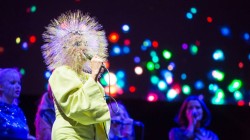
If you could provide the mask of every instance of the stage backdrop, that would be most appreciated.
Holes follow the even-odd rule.
[[[144,140],[160,139],[165,140],[171,127],[177,126],[173,120],[182,101],[189,95],[200,95],[209,106],[212,112],[213,118],[210,128],[217,133],[222,140],[226,139],[250,139],[249,128],[250,75],[249,71],[250,65],[250,20],[249,1],[207,0],[195,1],[183,0],[95,0],[9,0],[0,2],[0,68],[9,67],[16,67],[22,73],[22,94],[20,100],[20,105],[27,117],[32,134],[34,134],[34,119],[37,106],[40,96],[46,91],[47,81],[51,74],[44,64],[40,48],[43,44],[42,34],[50,21],[67,11],[79,10],[96,18],[99,23],[103,25],[108,41],[109,57],[106,66],[109,70],[109,75],[106,71],[101,77],[100,82],[105,88],[106,93],[125,103],[130,113],[131,117],[144,123]],[[136,128],[137,139],[141,138],[142,128]]]
[[[249,106],[249,101],[250,77],[249,73],[250,61],[250,26],[249,1],[230,2],[226,0],[208,0],[196,1],[176,0],[172,1],[168,0],[125,0],[127,1],[115,0],[106,1],[100,0],[55,0],[51,1],[17,0],[9,0],[0,3],[0,61],[0,67],[17,67],[23,75],[23,94],[32,95],[41,95],[46,89],[47,81],[51,73],[44,64],[40,48],[43,44],[42,34],[50,21],[67,11],[79,10],[96,18],[106,32],[108,42],[109,56],[106,66],[108,67],[110,74],[110,83],[107,72],[105,72],[100,80],[101,84],[106,88],[106,92],[117,98],[122,97],[129,99],[138,99],[150,102],[164,101],[170,103],[177,102],[181,102],[187,95],[194,94],[200,95],[205,100],[213,104],[220,105],[230,104],[242,106],[242,105]],[[108,91],[109,82],[112,90]]]

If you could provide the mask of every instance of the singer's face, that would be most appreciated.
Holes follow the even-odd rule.
[[[186,111],[186,115],[188,119],[193,119],[191,120],[196,119],[197,121],[201,121],[203,116],[203,110],[201,104],[200,105],[199,101],[195,100],[191,100],[190,102],[189,100]]]

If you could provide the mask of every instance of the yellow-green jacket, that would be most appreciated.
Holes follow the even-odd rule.
[[[65,139],[74,140],[74,139],[81,140],[106,140],[109,132],[110,126],[110,114],[108,106],[104,97],[105,93],[103,87],[86,73],[82,72],[81,74],[78,74],[67,66],[62,66],[55,69],[49,79],[49,83],[50,85],[55,99],[54,99],[56,115],[56,119],[53,125],[52,132],[52,140],[67,140]]]

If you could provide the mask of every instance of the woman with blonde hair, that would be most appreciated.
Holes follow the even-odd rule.
[[[42,53],[49,70],[53,71],[49,79],[49,83],[53,94],[56,118],[52,128],[52,140],[63,140],[67,139],[72,140],[76,139],[83,140],[103,140],[108,139],[108,135],[110,127],[110,114],[108,106],[105,99],[105,92],[98,80],[103,62],[106,61],[107,53],[107,42],[104,31],[102,30],[102,26],[95,21],[95,19],[86,14],[84,14],[80,11],[73,12],[69,11],[55,19],[49,25],[43,35],[44,41],[46,42],[42,47]]]
[[[21,87],[22,89],[21,82],[21,76],[19,72],[14,68],[3,68],[5,69],[0,69],[0,139],[3,140],[27,140],[27,139],[31,140],[35,139],[34,137],[29,134],[29,128],[26,121],[26,118],[22,110],[18,105],[17,101],[21,93]]]

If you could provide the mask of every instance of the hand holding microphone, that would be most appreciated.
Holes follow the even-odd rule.
[[[197,121],[198,117],[198,116],[197,112],[193,111],[189,111],[187,114],[187,118],[189,123],[188,124],[191,130],[192,130],[196,127],[198,119]]]
[[[97,80],[97,79],[102,69],[103,66],[104,68],[103,61],[100,57],[99,57],[96,55],[91,58],[90,65],[92,73],[91,73],[93,80],[94,78],[96,82]]]
[[[193,112],[192,115],[194,125],[198,124],[197,123],[197,119],[198,115],[196,112]]]
[[[187,119],[188,119],[187,134],[185,134],[189,136],[187,137],[191,137],[194,133],[196,129],[197,125],[197,120],[198,114],[196,112],[192,111],[188,111],[186,115]]]

